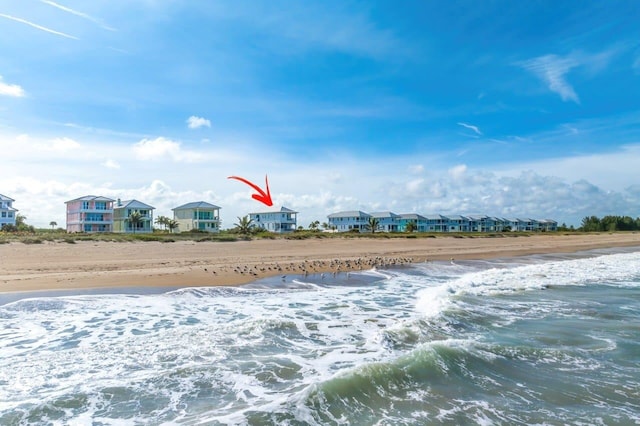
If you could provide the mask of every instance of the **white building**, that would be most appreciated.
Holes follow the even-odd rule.
[[[297,212],[282,206],[281,209],[274,211],[269,211],[253,213],[249,213],[249,217],[255,227],[264,230],[276,233],[286,233],[295,231],[297,228]]]

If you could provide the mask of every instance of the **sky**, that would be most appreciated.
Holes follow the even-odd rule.
[[[171,208],[191,201],[206,201],[221,207],[222,228],[230,228],[247,214],[285,207],[298,211],[298,226],[327,221],[327,214],[348,210],[433,214],[482,214],[507,217],[549,218],[577,227],[586,215],[640,215],[640,1],[354,1],[58,0],[0,1],[0,193],[15,199],[14,206],[36,227],[65,224],[65,201],[88,195],[138,200],[156,207],[155,215],[172,216]],[[270,208],[253,199],[254,190],[229,176],[240,176],[264,188],[267,175],[274,206]]]

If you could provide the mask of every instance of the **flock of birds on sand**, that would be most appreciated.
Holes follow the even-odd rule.
[[[280,275],[284,281],[287,277],[286,273],[307,276],[310,274],[319,273],[323,279],[326,272],[335,275],[339,273],[360,270],[382,268],[405,265],[415,262],[412,257],[383,257],[377,256],[369,258],[361,257],[350,259],[314,260],[305,260],[297,262],[293,262],[265,264],[265,263],[246,265],[224,266],[217,269],[209,268],[204,268],[204,272],[216,275],[220,272],[230,273],[231,272],[242,275],[246,275],[255,277],[271,275]]]

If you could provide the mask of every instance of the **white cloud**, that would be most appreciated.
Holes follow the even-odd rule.
[[[119,169],[120,167],[120,165],[116,162],[110,159],[107,159],[102,165],[105,167],[113,169]]]
[[[188,127],[191,129],[195,129],[201,127],[209,127],[210,129],[211,125],[210,120],[200,117],[195,116],[191,116],[187,119]]]
[[[419,164],[420,165],[413,165],[409,166],[408,171],[409,169],[409,173],[414,174],[420,174],[424,173],[425,169],[423,165]]]
[[[578,96],[573,88],[566,79],[566,75],[571,69],[580,65],[579,62],[570,56],[564,57],[552,54],[542,56],[525,61],[519,63],[522,67],[531,72],[546,83],[551,91],[559,94],[563,101],[572,101],[579,104]]]
[[[448,172],[451,177],[454,181],[457,181],[462,180],[467,170],[467,166],[463,164],[452,167],[448,171]]]
[[[148,139],[143,139],[139,142],[133,145],[133,151],[136,157],[141,160],[156,160],[169,159],[176,162],[197,162],[204,159],[204,155],[194,151],[183,150],[180,143],[161,137],[152,140]]]
[[[46,150],[64,153],[65,152],[76,150],[81,148],[81,144],[70,138],[65,137],[61,138],[56,138],[46,143],[40,144],[41,148]]]
[[[457,124],[473,131],[478,135],[482,135],[482,133],[477,126],[476,126],[461,122],[458,122]]]
[[[0,17],[18,22],[32,27],[42,31],[46,32],[63,37],[72,39],[79,40],[77,37],[58,31],[51,29],[17,17],[0,13]]]
[[[2,76],[0,76],[0,95],[16,97],[24,97],[25,93],[22,87],[18,85],[5,83],[1,80],[3,80]]]

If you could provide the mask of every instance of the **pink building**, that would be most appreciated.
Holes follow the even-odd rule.
[[[104,232],[113,232],[113,206],[114,200],[104,197],[90,195],[71,200],[66,202],[66,228],[67,232],[85,232],[89,233]]]

